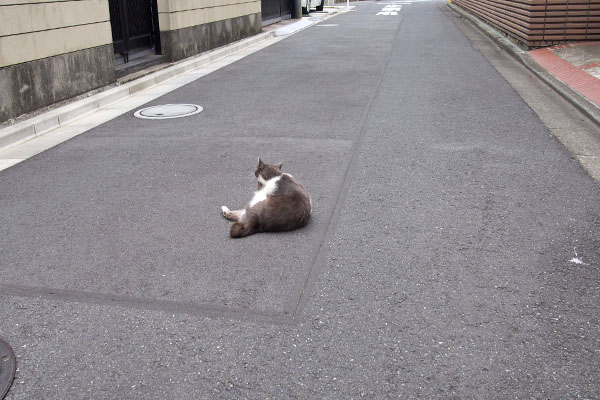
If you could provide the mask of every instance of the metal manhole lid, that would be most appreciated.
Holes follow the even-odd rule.
[[[162,119],[177,118],[189,116],[199,113],[204,110],[202,106],[191,104],[166,104],[164,105],[157,105],[141,109],[135,112],[133,116],[144,119]]]
[[[11,348],[5,341],[0,338],[0,398],[2,400],[7,393],[10,387],[14,377],[16,369],[16,359],[14,354]]]

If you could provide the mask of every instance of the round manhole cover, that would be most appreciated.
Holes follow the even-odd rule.
[[[177,118],[189,116],[199,113],[204,109],[201,106],[192,104],[167,104],[165,105],[157,105],[138,110],[134,114],[135,117],[146,119],[162,119]]]
[[[7,393],[11,385],[16,369],[16,359],[12,350],[8,344],[0,338],[0,399],[3,399]]]

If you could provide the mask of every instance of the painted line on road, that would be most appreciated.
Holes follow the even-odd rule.
[[[148,298],[64,289],[47,288],[23,285],[5,284],[0,284],[0,295],[15,297],[40,299],[100,305],[104,305],[164,312],[170,314],[184,314],[205,317],[240,320],[286,326],[294,323],[289,317],[281,313],[256,310],[238,309],[228,306],[222,306],[216,305]]]

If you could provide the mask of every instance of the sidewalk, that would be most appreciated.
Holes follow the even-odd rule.
[[[578,43],[555,46],[529,51],[529,55],[543,68],[553,76],[574,90],[596,106],[600,107],[600,42],[584,42]]]

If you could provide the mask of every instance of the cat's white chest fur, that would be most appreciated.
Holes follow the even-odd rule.
[[[258,203],[266,200],[268,196],[275,192],[277,188],[278,183],[281,178],[281,175],[270,179],[266,181],[262,176],[258,175],[258,180],[263,186],[259,191],[255,191],[254,195],[249,204],[250,207],[252,207]]]

